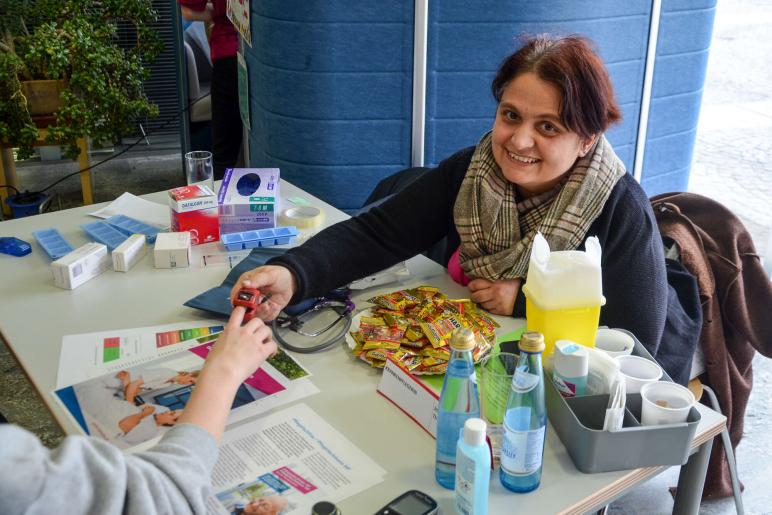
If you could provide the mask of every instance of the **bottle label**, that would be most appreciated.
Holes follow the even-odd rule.
[[[575,384],[555,373],[553,376],[553,383],[558,391],[563,397],[568,398],[576,396],[576,392],[577,388]]]
[[[508,426],[505,419],[504,439],[500,459],[500,466],[506,472],[512,474],[528,474],[536,471],[542,464],[544,440],[546,430],[545,426],[529,431],[515,431]]]
[[[473,509],[474,505],[474,489],[476,481],[475,472],[475,462],[459,448],[456,457],[456,464],[455,495],[456,501],[457,513],[464,515],[470,515],[474,513]]]
[[[540,380],[540,375],[530,373],[525,365],[516,369],[511,385],[511,389],[515,392],[522,394],[522,393],[526,393],[536,387]]]

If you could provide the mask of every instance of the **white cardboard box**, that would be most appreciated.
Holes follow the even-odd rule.
[[[386,363],[381,380],[377,388],[378,393],[383,396],[395,405],[432,436],[436,439],[437,418],[440,392],[436,391],[433,387],[400,367],[389,359]]]
[[[147,254],[146,238],[144,234],[134,234],[130,236],[112,252],[112,257],[113,269],[116,271],[127,272],[140,260]]]
[[[154,249],[154,266],[157,268],[181,268],[190,266],[191,258],[191,236],[189,232],[169,232],[167,233],[159,233],[157,236]]]
[[[55,261],[51,265],[55,286],[66,289],[73,289],[106,271],[110,265],[110,257],[104,244],[91,242],[84,245]]]
[[[220,233],[231,233],[275,227],[279,206],[280,169],[276,168],[235,168],[226,170],[218,195]]]

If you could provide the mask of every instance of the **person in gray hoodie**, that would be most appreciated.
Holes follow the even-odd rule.
[[[15,425],[0,423],[0,513],[6,515],[51,513],[52,506],[61,513],[138,514],[148,515],[159,514],[205,513],[207,500],[211,493],[211,473],[218,456],[218,447],[236,390],[277,349],[270,328],[256,317],[242,326],[245,308],[236,306],[225,329],[213,347],[197,380],[197,384],[177,424],[166,433],[158,444],[144,452],[129,455],[107,442],[93,437],[69,436],[55,449],[47,449],[35,435]]]

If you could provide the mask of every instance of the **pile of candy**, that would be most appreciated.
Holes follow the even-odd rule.
[[[478,309],[476,305],[468,299],[449,299],[436,288],[429,286],[421,286],[413,289],[397,291],[369,299],[375,306],[360,316],[358,330],[349,332],[356,344],[352,351],[355,356],[378,368],[384,367],[388,357],[415,375],[441,374],[445,372],[450,355],[449,339],[454,329],[468,326],[476,335],[477,344],[473,352],[474,361],[478,361],[488,353],[495,339],[495,328],[499,326],[490,316]]]

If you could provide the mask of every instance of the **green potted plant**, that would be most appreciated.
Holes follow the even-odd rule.
[[[94,144],[119,141],[122,134],[131,132],[138,118],[157,116],[159,110],[144,94],[142,85],[149,73],[145,65],[153,61],[163,47],[150,25],[157,15],[149,0],[1,0],[5,13],[0,19],[0,139],[19,147],[19,158],[29,157],[39,134],[37,126],[47,127],[46,143],[64,145],[66,157],[75,158],[79,154],[76,139],[88,136]],[[60,104],[53,115],[38,118],[31,100],[40,98],[33,80],[52,81]],[[118,45],[118,23],[128,24],[135,39],[132,45]]]

